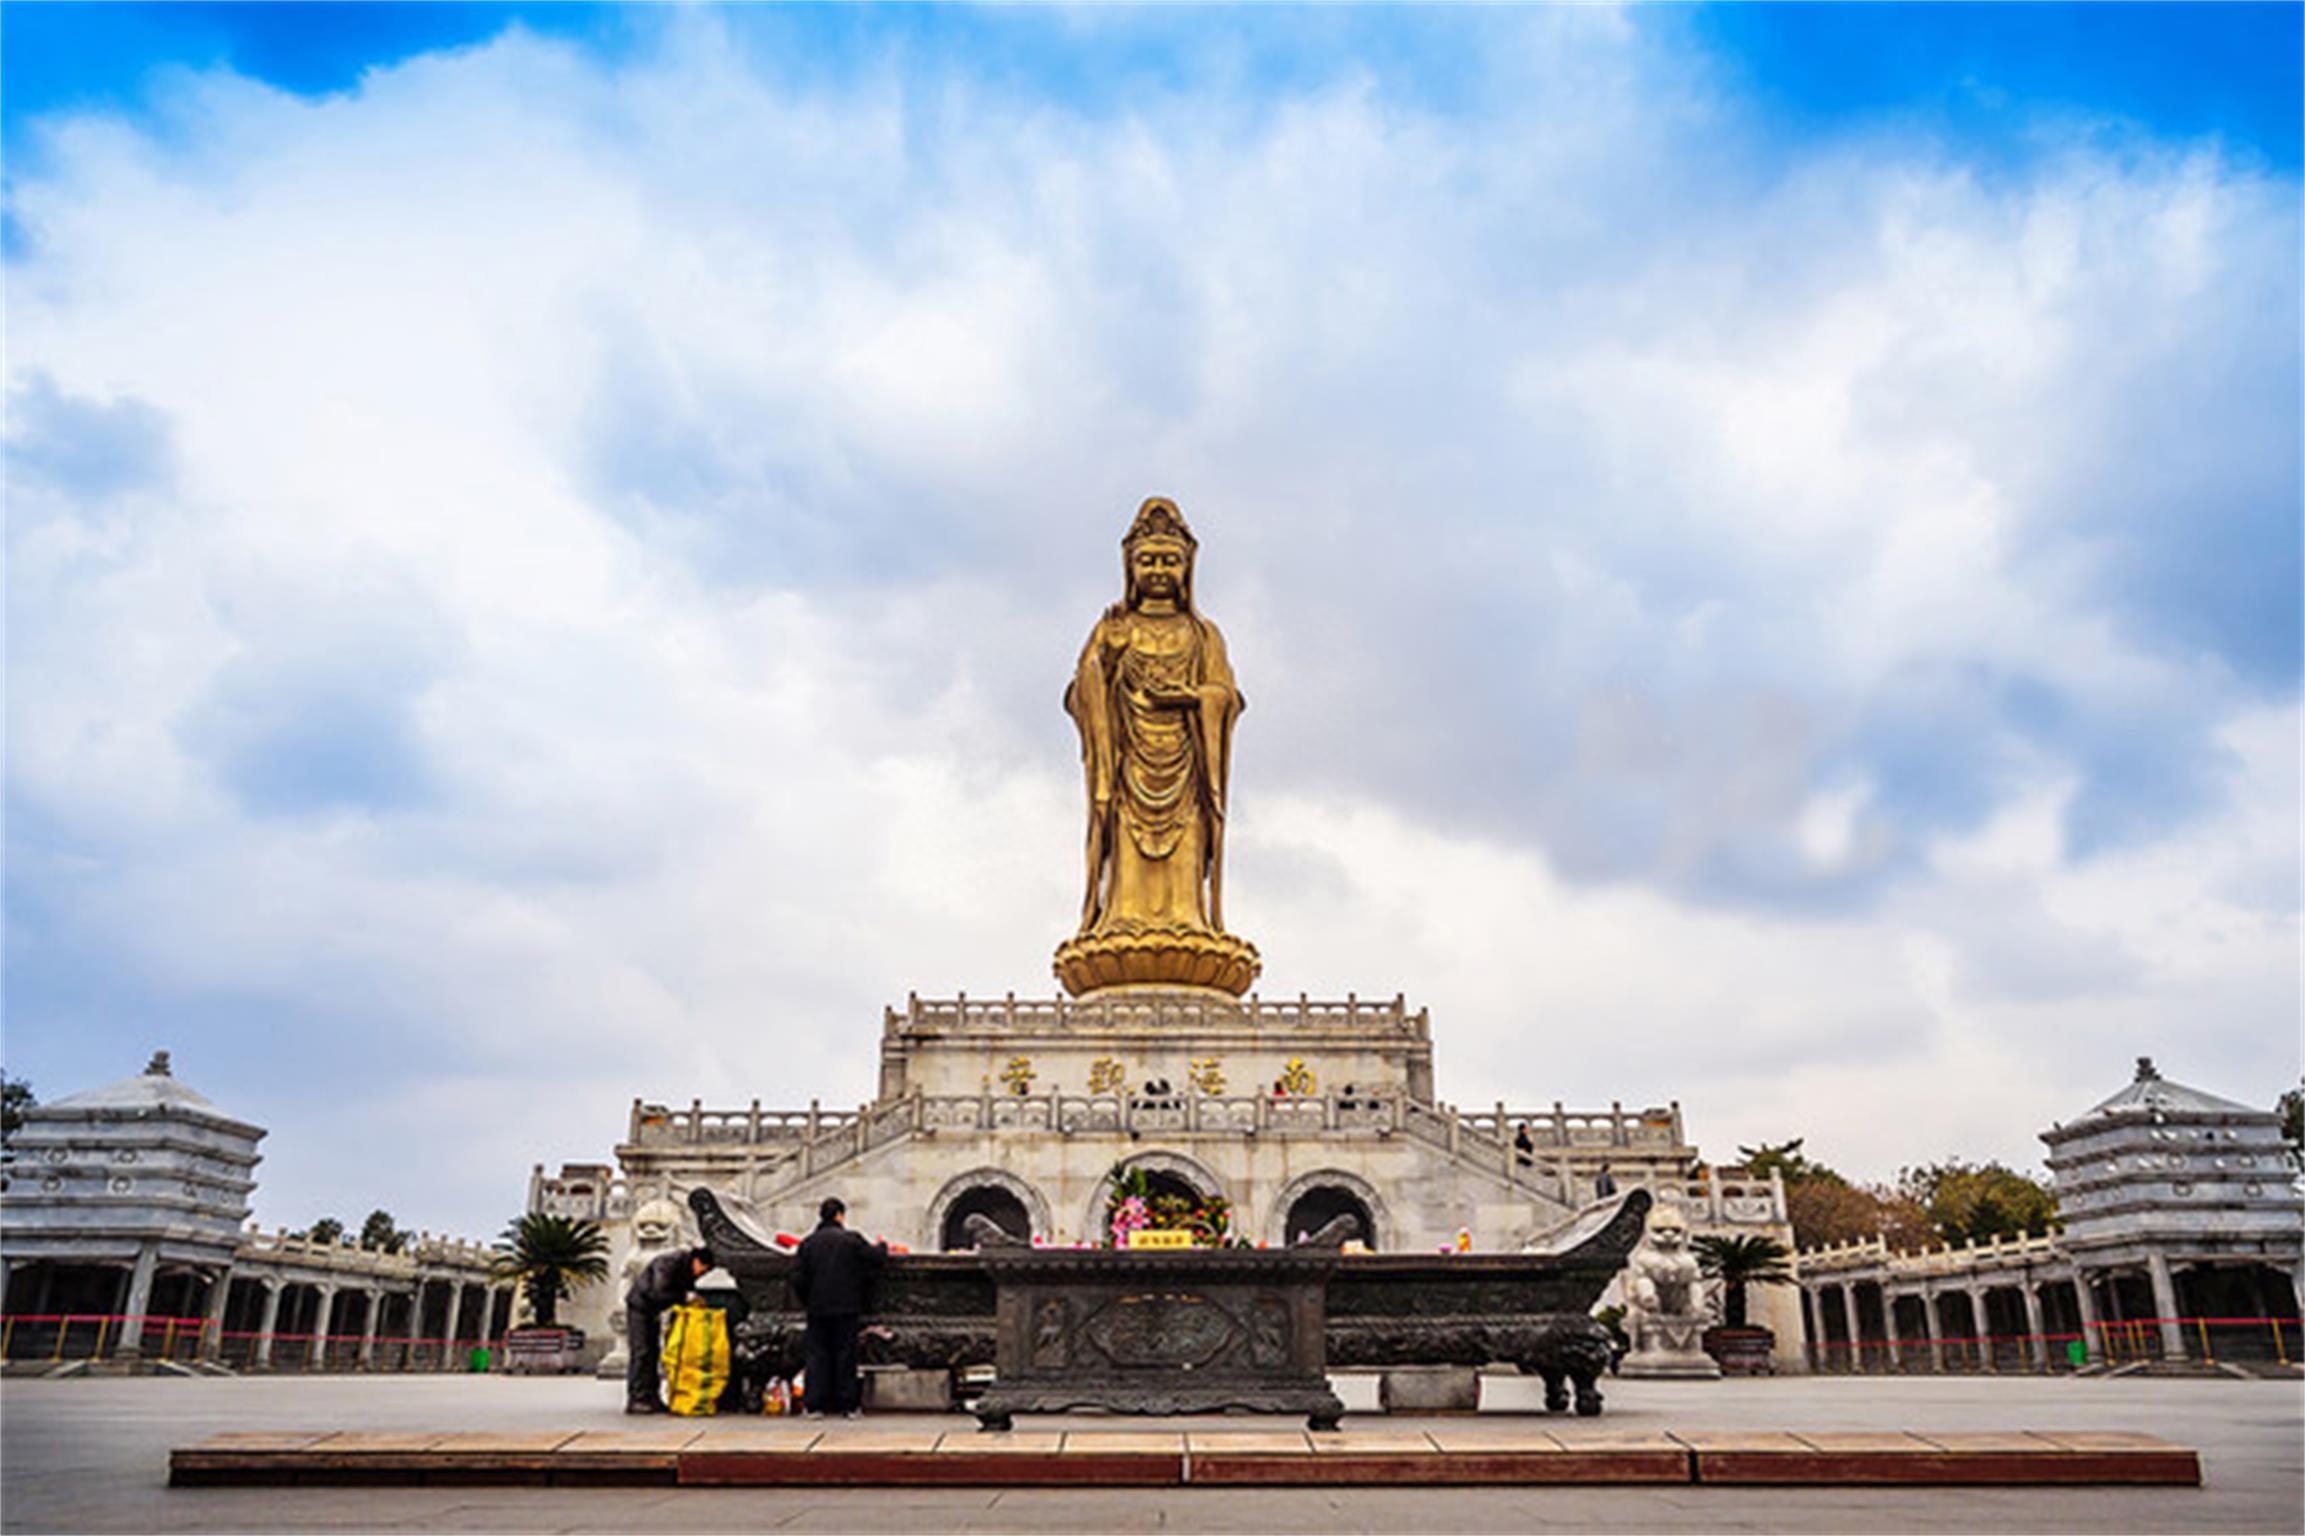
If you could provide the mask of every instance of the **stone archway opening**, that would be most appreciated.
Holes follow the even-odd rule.
[[[1291,1244],[1326,1225],[1340,1215],[1351,1214],[1359,1223],[1358,1240],[1374,1248],[1376,1225],[1368,1205],[1356,1192],[1338,1185],[1317,1185],[1298,1196],[1290,1205],[1284,1221],[1284,1240]]]
[[[1203,1198],[1202,1192],[1180,1174],[1161,1169],[1148,1168],[1143,1170],[1149,1197],[1156,1201],[1165,1198],[1179,1199],[1189,1203],[1199,1203]]]
[[[1009,1190],[993,1185],[979,1185],[965,1191],[951,1202],[944,1215],[939,1238],[940,1249],[947,1252],[971,1250],[977,1246],[965,1229],[970,1215],[984,1215],[1020,1241],[1029,1241],[1033,1234],[1030,1214],[1022,1200]]]
[[[1098,1243],[1110,1242],[1110,1205],[1116,1193],[1116,1180],[1122,1177],[1142,1178],[1147,1195],[1156,1203],[1176,1200],[1191,1208],[1216,1198],[1230,1199],[1221,1181],[1203,1165],[1181,1154],[1163,1149],[1136,1154],[1115,1165],[1105,1178],[1096,1181],[1094,1197],[1082,1212],[1082,1230]]]

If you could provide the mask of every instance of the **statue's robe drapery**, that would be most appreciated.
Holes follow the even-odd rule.
[[[1159,616],[1118,604],[1099,623],[1085,646],[1064,702],[1080,733],[1089,796],[1088,879],[1081,934],[1112,935],[1171,929],[1222,933],[1222,866],[1230,746],[1234,724],[1244,707],[1217,627],[1188,610]]]

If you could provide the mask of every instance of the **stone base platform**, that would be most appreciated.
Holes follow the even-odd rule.
[[[2151,1435],[2120,1432],[1618,1432],[1479,1425],[1418,1431],[1379,1428],[1315,1434],[1292,1430],[1022,1430],[996,1435],[926,1424],[741,1421],[653,1424],[632,1429],[527,1433],[231,1432],[171,1451],[172,1486],[270,1485],[991,1486],[1667,1485],[1948,1486],[2200,1485],[2199,1453]]]

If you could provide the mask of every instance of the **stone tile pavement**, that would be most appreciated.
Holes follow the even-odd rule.
[[[158,1379],[0,1382],[0,1528],[10,1532],[366,1530],[583,1531],[1231,1531],[1275,1533],[1329,1531],[2305,1531],[2305,1385],[2224,1380],[1973,1378],[1792,1378],[1756,1381],[1611,1383],[1607,1427],[1623,1431],[2037,1429],[2143,1431],[2200,1447],[2208,1476],[2204,1489],[1914,1489],[1634,1488],[1002,1490],[365,1488],[168,1489],[167,1449],[220,1431],[325,1428],[387,1433],[628,1428],[614,1384],[564,1379],[383,1376],[221,1380]],[[1216,1422],[1067,1418],[1065,1428],[1170,1434]],[[1489,1407],[1534,1407],[1534,1382],[1491,1381]],[[1353,1418],[1347,1429],[1450,1429],[1464,1420]],[[966,1424],[941,1418],[866,1420],[855,1432]]]

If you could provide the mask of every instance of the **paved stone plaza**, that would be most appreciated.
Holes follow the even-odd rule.
[[[394,1430],[625,1428],[614,1386],[584,1379],[318,1377],[223,1380],[11,1381],[0,1387],[0,1515],[7,1531],[474,1530],[1131,1531],[1169,1529],[1277,1532],[1348,1530],[2228,1531],[2293,1532],[2305,1528],[2305,1386],[2229,1380],[1789,1378],[1718,1382],[1615,1381],[1606,1424],[1616,1430],[2037,1428],[2145,1431],[2199,1447],[2207,1470],[2203,1489],[1931,1490],[1657,1488],[1017,1490],[737,1490],[398,1488],[167,1489],[167,1449],[223,1430],[318,1427]],[[1534,1406],[1535,1382],[1491,1379],[1491,1408]],[[1175,1430],[1180,1420],[1104,1420],[1098,1428]],[[1435,1423],[1354,1415],[1347,1427]]]

